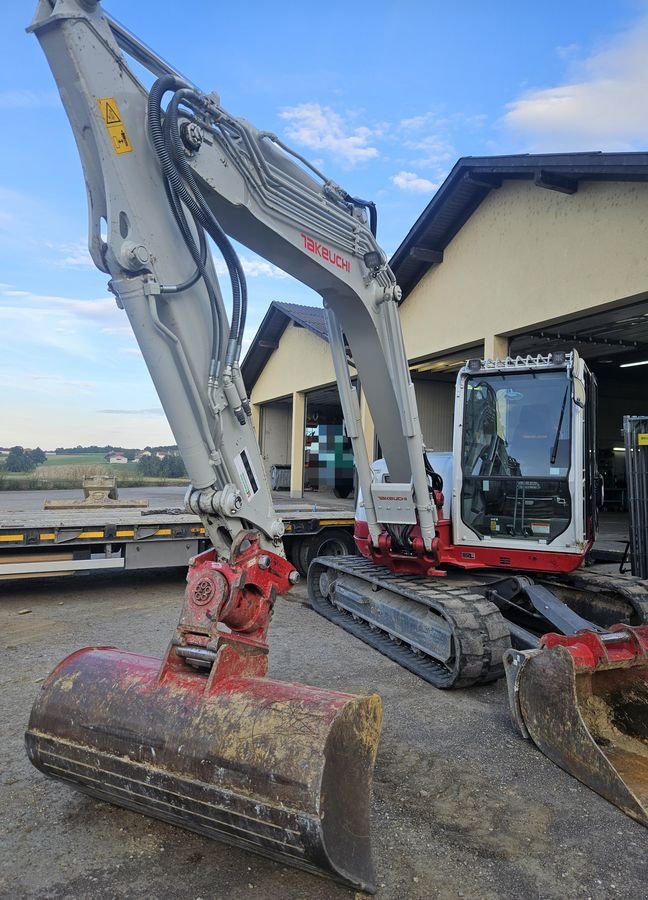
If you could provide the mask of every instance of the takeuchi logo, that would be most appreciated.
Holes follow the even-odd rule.
[[[323,244],[314,240],[311,236],[301,233],[301,237],[303,241],[304,247],[307,251],[330,263],[345,272],[350,272],[350,262],[330,248]]]

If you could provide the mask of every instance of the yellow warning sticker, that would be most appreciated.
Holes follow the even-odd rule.
[[[97,101],[101,115],[104,120],[110,138],[114,149],[117,154],[127,153],[132,151],[132,146],[120,113],[116,100],[111,97],[106,98],[99,98]]]
[[[638,445],[641,446],[648,446],[648,433],[638,433]]]

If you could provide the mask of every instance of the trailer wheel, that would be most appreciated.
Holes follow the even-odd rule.
[[[303,539],[299,551],[299,569],[303,575],[307,574],[308,568],[313,559],[320,556],[340,556],[353,555],[357,552],[353,536],[350,532],[339,528],[325,529],[312,537]]]
[[[284,538],[284,548],[287,560],[297,569],[299,570],[299,552],[302,541],[300,537],[295,536],[295,537]]]

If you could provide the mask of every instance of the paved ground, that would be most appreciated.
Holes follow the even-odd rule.
[[[513,732],[508,721],[503,683],[461,692],[438,692],[298,603],[279,602],[272,632],[271,675],[358,692],[377,690],[383,695],[386,714],[374,785],[373,830],[380,898],[394,900],[529,898],[638,898],[646,896],[648,832],[554,766]],[[4,585],[0,597],[0,713],[3,765],[0,775],[0,897],[46,900],[104,900],[122,898],[203,900],[259,897],[263,900],[340,900],[353,897],[352,891],[121,809],[94,801],[42,776],[26,761],[22,739],[31,704],[44,677],[65,654],[81,646],[99,641],[150,654],[161,655],[175,623],[183,585],[183,574],[167,572]]]

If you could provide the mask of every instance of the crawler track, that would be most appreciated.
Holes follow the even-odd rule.
[[[648,581],[631,576],[612,573],[604,573],[585,568],[567,575],[543,579],[547,586],[553,590],[572,608],[581,615],[603,627],[619,623],[633,625],[641,625],[648,624]]]
[[[418,576],[398,575],[358,556],[346,557],[318,557],[309,567],[308,584],[310,602],[318,613],[438,688],[460,688],[490,682],[503,676],[502,654],[511,645],[507,623],[494,604],[460,586],[454,586],[444,579],[425,579]],[[421,630],[406,634],[382,627],[373,616],[371,624],[362,616],[362,604],[370,608],[372,596],[382,590],[390,591],[399,600],[420,605],[421,615],[431,613],[449,635],[450,653],[435,652],[434,643],[421,647]],[[335,583],[341,576],[364,598],[359,609],[350,612],[335,600]]]

